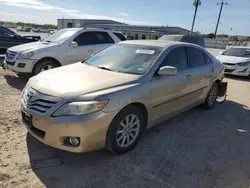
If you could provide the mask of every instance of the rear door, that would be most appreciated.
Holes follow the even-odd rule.
[[[69,51],[68,49],[66,60],[67,58],[67,64],[68,64],[84,60],[91,56],[91,55],[96,53],[109,46],[113,44],[114,42],[113,40],[107,32],[91,31],[87,31],[85,32],[80,34],[76,37],[75,37],[73,41],[77,42],[78,46],[79,47],[70,47]]]
[[[198,100],[204,97],[205,93],[206,94],[209,87],[213,81],[213,76],[214,72],[212,60],[200,49],[195,47],[186,47],[186,50],[188,58],[188,64],[190,71],[190,79],[192,79],[193,80],[192,89],[195,94],[195,98]]]
[[[188,99],[191,92],[192,94],[192,80],[188,78],[190,74],[188,67],[188,62],[185,49],[184,47],[178,47],[171,50],[166,56],[159,68],[165,66],[173,66],[177,68],[178,72],[176,76],[159,76],[155,75],[152,80],[152,101],[153,105],[152,107],[153,121],[156,121],[162,117],[173,113],[184,108],[190,104],[190,102]]]

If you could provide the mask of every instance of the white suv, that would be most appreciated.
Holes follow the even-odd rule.
[[[17,73],[31,73],[35,75],[43,71],[57,67],[73,63],[86,59],[90,56],[107,47],[115,43],[117,43],[123,40],[126,40],[126,36],[119,32],[110,30],[93,28],[71,28],[67,29],[60,30],[44,39],[41,41],[15,46],[8,49],[2,67],[5,69],[9,69]]]

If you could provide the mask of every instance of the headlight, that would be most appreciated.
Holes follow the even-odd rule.
[[[104,100],[102,101],[92,101],[80,102],[76,102],[68,103],[59,108],[52,116],[69,116],[82,115],[91,113],[99,111],[105,107],[105,106],[108,102],[108,100]]]
[[[250,62],[240,62],[242,63],[237,63],[237,65],[242,66],[248,66]]]
[[[19,57],[17,58],[22,59],[27,59],[31,58],[34,54],[34,52],[30,51],[32,52],[25,52],[21,53]]]

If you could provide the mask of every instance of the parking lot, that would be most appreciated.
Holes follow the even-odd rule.
[[[69,153],[52,148],[39,142],[29,135],[21,122],[19,100],[20,94],[27,80],[21,80],[11,72],[0,69],[0,167],[0,187],[85,187],[106,187],[117,188],[124,187],[183,188],[189,188],[200,187],[204,188],[219,187],[250,187],[250,181],[250,134],[250,94],[250,79],[229,76],[225,79],[229,82],[227,101],[223,104],[217,104],[213,110],[207,110],[197,107],[169,121],[164,122],[145,132],[142,139],[134,150],[122,156],[116,156],[104,150],[80,154]]]

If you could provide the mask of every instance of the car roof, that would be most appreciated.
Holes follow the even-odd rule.
[[[174,41],[160,40],[129,40],[125,41],[119,43],[126,44],[143,45],[149,46],[160,47],[165,48],[172,45],[181,44],[188,44],[190,46],[197,46],[199,45],[195,45],[188,43]]]
[[[122,32],[110,29],[96,28],[67,28],[62,30],[76,31],[84,30],[93,31],[101,31],[110,32],[108,31],[113,32],[123,34]]]
[[[82,28],[66,28],[61,30],[74,31],[78,31],[84,29]]]

